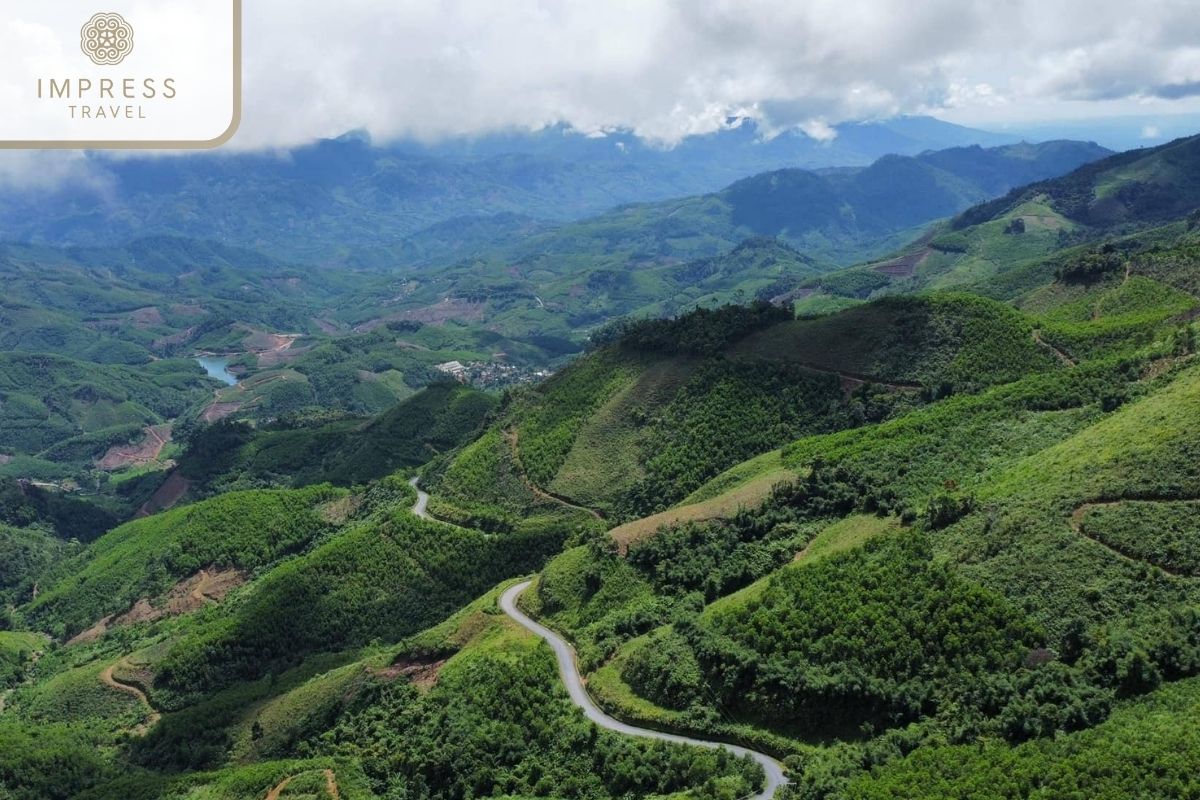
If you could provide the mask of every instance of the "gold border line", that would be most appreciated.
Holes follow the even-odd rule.
[[[81,149],[130,150],[161,150],[166,149],[193,150],[214,149],[226,143],[236,134],[242,120],[242,21],[242,0],[232,0],[233,8],[234,45],[233,50],[233,106],[231,123],[224,133],[212,140],[126,140],[106,141],[78,140],[74,141],[58,140],[34,140],[24,141],[0,140],[0,149],[29,149],[52,150]]]

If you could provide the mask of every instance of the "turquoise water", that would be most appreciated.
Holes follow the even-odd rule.
[[[231,373],[227,369],[230,359],[226,357],[197,357],[196,360],[205,370],[210,377],[215,378],[231,386],[237,384],[238,379]]]

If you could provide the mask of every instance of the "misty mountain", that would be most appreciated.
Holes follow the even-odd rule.
[[[94,153],[86,155],[86,179],[65,183],[50,190],[9,191],[0,196],[0,239],[55,245],[119,245],[138,237],[166,235],[211,239],[231,245],[261,249],[287,259],[359,266],[392,266],[405,261],[402,241],[426,228],[484,211],[562,222],[596,214],[618,205],[713,192],[751,174],[788,167],[866,166],[885,154],[914,155],[927,150],[971,144],[996,145],[1012,139],[917,116],[886,121],[840,125],[831,141],[819,141],[795,130],[768,139],[752,122],[744,121],[712,135],[691,137],[671,149],[646,142],[625,131],[591,138],[560,127],[428,144],[406,141],[377,146],[356,133],[285,152],[217,153],[129,158]]]

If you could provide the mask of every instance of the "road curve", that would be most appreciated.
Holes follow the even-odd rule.
[[[409,485],[413,487],[417,493],[417,500],[411,510],[413,514],[422,519],[432,519],[431,515],[427,512],[427,507],[430,499],[430,495],[419,488],[419,476],[415,476],[409,480]]]
[[[161,714],[156,710],[143,690],[134,684],[126,683],[115,678],[114,673],[115,668],[120,661],[108,666],[100,675],[101,682],[108,687],[136,698],[149,710],[143,723],[135,731],[135,735],[143,735],[161,719]]]
[[[767,755],[738,746],[703,740],[646,729],[627,724],[605,714],[592,700],[585,689],[577,665],[573,648],[557,634],[530,618],[517,608],[516,601],[520,594],[531,585],[531,580],[509,587],[499,599],[500,608],[517,623],[549,643],[554,651],[558,663],[560,675],[574,704],[582,709],[586,717],[601,727],[622,734],[714,749],[723,748],[738,756],[749,756],[764,768],[766,779],[763,791],[752,796],[749,800],[772,800],[781,786],[787,782],[780,763]]]

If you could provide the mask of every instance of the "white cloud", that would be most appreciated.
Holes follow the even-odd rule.
[[[587,133],[624,128],[664,143],[720,128],[733,113],[757,117],[768,130],[800,125],[821,138],[839,121],[948,110],[955,118],[1035,117],[1072,102],[1101,102],[1130,109],[1149,98],[1188,101],[1200,96],[1200,18],[1189,2],[1145,0],[1133,14],[1126,3],[1113,0],[1019,0],[1003,6],[981,0],[928,0],[903,5],[892,0],[617,0],[601,3],[572,0],[347,0],[334,4],[257,0],[247,4],[246,119],[236,144],[243,147],[288,145],[361,127],[379,139],[407,136],[432,138],[565,122]]]
[[[824,120],[816,119],[800,123],[799,128],[807,135],[813,139],[823,142],[831,141],[837,137],[837,131]]]
[[[663,145],[721,128],[732,117],[752,117],[768,135],[794,127],[817,139],[829,139],[839,122],[921,112],[985,127],[1024,121],[1200,110],[1200,15],[1188,0],[1143,0],[1134,11],[1118,0],[1014,0],[1008,4],[971,0],[654,0],[342,0],[336,3],[253,0],[246,2],[244,123],[232,146],[243,148],[285,147],[362,128],[381,141],[406,136],[428,139],[565,123],[594,136],[626,129]],[[21,171],[16,160],[0,158],[0,181]]]
[[[82,188],[89,188],[104,197],[109,187],[108,175],[102,170],[97,170],[82,153],[71,151],[38,151],[4,150],[0,152],[0,190],[51,189],[69,183]]]
[[[1162,136],[1160,127],[1154,125],[1144,125],[1140,132],[1140,138],[1150,140],[1158,139]]]

